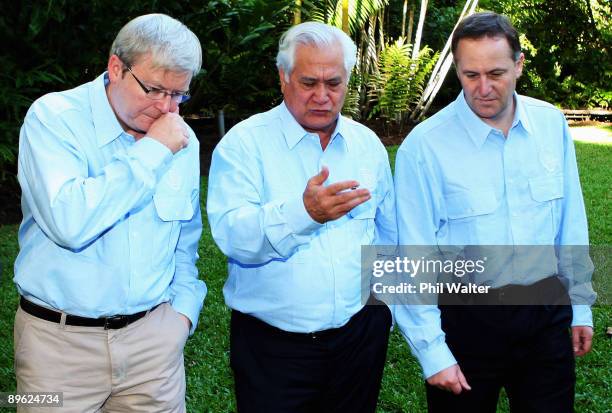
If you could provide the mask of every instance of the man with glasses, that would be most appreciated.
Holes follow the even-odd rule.
[[[19,232],[20,252],[15,264],[15,281],[21,297],[15,320],[15,366],[18,392],[63,392],[62,412],[117,411],[144,412],[160,411],[185,412],[183,348],[188,335],[194,331],[206,292],[205,284],[199,280],[195,263],[202,224],[199,200],[199,151],[196,136],[179,115],[179,104],[187,100],[190,81],[201,68],[201,46],[196,36],[180,22],[165,15],[153,14],[135,18],[121,29],[112,45],[106,72],[93,81],[67,91],[45,95],[32,104],[21,128],[18,177],[22,190],[23,219]]]

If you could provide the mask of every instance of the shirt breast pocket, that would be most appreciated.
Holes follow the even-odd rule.
[[[371,199],[355,207],[346,214],[350,217],[349,223],[351,230],[348,234],[350,238],[347,242],[354,242],[359,239],[361,245],[369,245],[373,243],[375,226],[374,222],[377,206],[375,193],[372,193]]]
[[[194,213],[191,198],[189,194],[159,192],[154,195],[153,200],[157,218],[157,223],[154,236],[155,241],[159,247],[151,247],[151,262],[153,268],[165,268],[172,260],[179,239],[181,222],[192,220]]]
[[[448,236],[449,244],[467,245],[493,243],[494,238],[497,225],[497,218],[495,213],[499,207],[499,200],[493,190],[480,190],[450,194],[444,197],[447,208],[448,224]]]
[[[564,179],[562,174],[558,175],[548,175],[529,178],[529,187],[532,205],[529,207],[530,215],[529,219],[533,226],[537,231],[539,243],[553,244],[556,233],[556,228],[559,228],[561,215],[560,210],[560,201],[564,196]]]

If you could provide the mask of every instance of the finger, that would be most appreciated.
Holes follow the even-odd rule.
[[[457,373],[457,376],[460,384],[463,389],[467,390],[471,390],[471,385],[470,387],[464,375],[460,369],[459,369]]]
[[[331,201],[330,201],[332,205],[337,205],[341,204],[348,203],[357,198],[367,197],[371,196],[369,190],[365,189],[358,189],[354,190],[349,190],[331,195],[327,195],[330,197]]]
[[[364,196],[358,197],[347,202],[337,205],[331,209],[330,214],[335,217],[335,219],[346,214],[354,208],[359,205],[363,203],[368,201],[371,197],[369,194]]]
[[[578,331],[574,331],[572,335],[572,345],[574,354],[578,356],[581,349],[581,336]]]
[[[326,193],[332,195],[334,195],[340,192],[355,188],[359,186],[359,182],[352,180],[348,181],[344,181],[338,182],[331,184],[325,188]]]
[[[592,338],[588,336],[583,336],[581,341],[580,343],[580,347],[577,353],[576,352],[576,356],[583,356],[589,352],[591,352],[590,351],[592,347]]]
[[[325,166],[323,166],[318,174],[314,176],[309,179],[309,185],[322,185],[327,179],[329,175],[329,169]]]
[[[460,381],[456,381],[451,384],[450,389],[455,395],[459,395],[462,391],[463,390],[462,385],[458,382]]]
[[[583,343],[584,345],[584,349],[585,353],[587,353],[591,350],[592,346],[592,337],[588,336],[590,337],[585,337],[585,339]]]

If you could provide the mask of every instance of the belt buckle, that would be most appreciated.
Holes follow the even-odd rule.
[[[115,315],[117,316],[109,317],[105,318],[104,327],[105,330],[112,329],[119,329],[124,327],[128,325],[129,323],[128,317],[124,315]]]

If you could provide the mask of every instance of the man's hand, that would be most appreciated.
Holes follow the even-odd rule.
[[[177,112],[170,112],[164,114],[154,121],[145,135],[156,140],[168,147],[172,152],[174,154],[187,146],[189,142],[189,130],[185,122]]]
[[[572,329],[572,342],[574,354],[577,358],[586,354],[591,350],[592,344],[593,331],[592,327],[588,326],[573,326]]]
[[[451,391],[456,395],[460,394],[463,390],[471,390],[471,389],[457,363],[429,377],[426,381],[431,385],[444,390]]]
[[[325,187],[323,184],[329,175],[329,171],[327,167],[323,167],[320,173],[310,178],[303,194],[303,199],[304,205],[307,211],[312,218],[319,223],[323,223],[337,219],[344,215],[354,207],[370,199],[370,192],[366,189],[358,189],[350,190],[360,184],[356,181],[348,181],[338,182]]]

